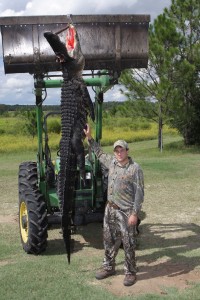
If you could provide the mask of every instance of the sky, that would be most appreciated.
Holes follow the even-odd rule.
[[[23,16],[50,15],[79,15],[102,14],[150,14],[151,22],[160,14],[162,13],[164,8],[170,6],[171,0],[58,0],[54,1],[44,0],[34,0],[30,1],[24,0],[17,0],[13,1],[1,0],[0,5],[0,17]],[[8,104],[12,105],[17,104],[35,105],[34,85],[33,76],[29,74],[5,74],[4,71],[1,34],[0,36],[0,104]],[[104,101],[123,101],[124,98],[119,91],[120,86],[116,85],[104,94]],[[60,89],[47,89],[47,97],[44,104],[52,105],[56,105],[60,103]],[[93,98],[93,94],[90,88],[91,97]]]

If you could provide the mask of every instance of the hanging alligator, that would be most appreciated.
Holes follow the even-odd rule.
[[[85,179],[85,157],[83,141],[84,137],[84,129],[86,125],[88,114],[94,122],[95,117],[93,104],[86,86],[82,78],[82,72],[84,68],[85,59],[82,53],[76,28],[70,23],[67,28],[63,28],[66,30],[66,44],[60,40],[58,33],[49,32],[45,32],[44,35],[54,52],[61,65],[63,77],[63,84],[61,90],[61,129],[60,152],[60,171],[58,179],[58,195],[60,203],[62,218],[62,227],[63,237],[67,253],[69,264],[70,262],[70,245],[71,227],[72,211],[74,192],[75,182],[77,171],[77,166],[79,167],[81,179],[84,185]]]

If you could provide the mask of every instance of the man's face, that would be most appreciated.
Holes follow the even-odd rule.
[[[128,150],[124,148],[120,147],[122,146],[117,146],[114,150],[114,154],[116,158],[119,163],[126,163],[128,160]]]

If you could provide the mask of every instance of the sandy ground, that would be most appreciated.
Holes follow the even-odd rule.
[[[152,294],[168,295],[168,288],[175,288],[180,290],[191,287],[191,283],[200,282],[200,270],[198,271],[192,270],[191,272],[187,266],[179,265],[170,265],[169,263],[165,265],[164,273],[162,264],[160,265],[152,265],[151,271],[149,273],[149,266],[141,266],[137,275],[137,281],[133,286],[129,287],[124,287],[123,284],[124,274],[117,274],[113,277],[97,283],[104,286],[111,292],[117,296],[123,296],[143,294]]]

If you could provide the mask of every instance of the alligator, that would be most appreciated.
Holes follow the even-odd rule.
[[[61,223],[64,241],[68,257],[68,261],[70,264],[70,240],[71,232],[74,190],[77,171],[77,166],[78,166],[83,185],[85,182],[85,154],[83,142],[85,135],[83,130],[86,126],[88,115],[94,121],[95,117],[93,104],[88,91],[87,87],[84,82],[82,77],[82,73],[85,64],[85,60],[81,50],[80,44],[77,32],[73,24],[69,24],[67,28],[66,43],[62,42],[57,33],[49,32],[45,32],[44,36],[48,42],[55,54],[56,58],[60,63],[63,77],[63,83],[61,89],[61,129],[60,152],[60,172],[58,178],[58,195],[60,204],[62,219]]]

